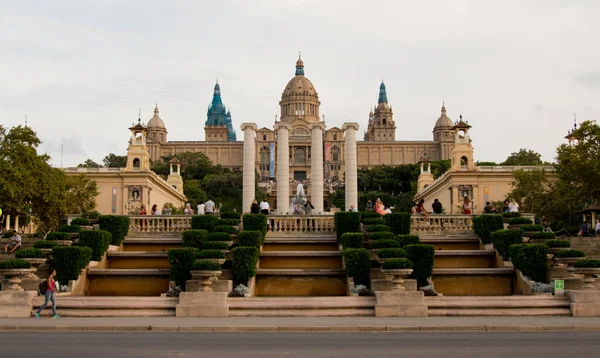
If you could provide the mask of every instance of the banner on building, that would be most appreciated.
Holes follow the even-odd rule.
[[[275,143],[270,143],[270,162],[269,166],[270,170],[270,177],[273,178],[275,177]]]
[[[325,160],[326,162],[330,162],[331,160],[331,143],[326,143],[325,146]]]

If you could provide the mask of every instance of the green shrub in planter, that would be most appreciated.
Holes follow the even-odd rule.
[[[267,216],[263,214],[246,214],[242,216],[243,226],[243,230],[261,231],[262,235],[263,240],[266,234],[267,226]]]
[[[404,248],[406,250],[408,259],[413,262],[413,272],[410,277],[416,279],[418,287],[428,286],[428,278],[431,277],[433,270],[435,249],[433,245],[415,244],[417,245],[409,245]]]
[[[387,224],[395,235],[406,235],[410,234],[411,224],[411,213],[404,213],[400,212],[396,213],[385,214],[384,218]]]
[[[396,236],[391,232],[387,231],[383,231],[381,232],[373,232],[368,234],[369,239],[374,241],[383,239],[384,240],[395,240]]]
[[[383,264],[382,269],[390,270],[393,269],[412,269],[413,267],[413,262],[408,259],[404,258],[398,258],[396,259],[386,260]]]
[[[240,220],[238,219],[225,219],[221,218],[218,222],[218,224],[217,226],[225,225],[232,226],[238,226],[240,222]]]
[[[45,255],[40,249],[36,248],[28,248],[19,250],[15,253],[15,257],[18,258],[45,258]]]
[[[370,246],[374,249],[395,248],[399,248],[401,247],[399,243],[395,240],[389,239],[379,239],[381,240],[373,241]]]
[[[0,261],[0,269],[27,269],[31,267],[30,263],[20,258],[15,258],[17,259],[9,259]]]
[[[509,224],[512,225],[529,225],[533,224],[533,221],[531,219],[523,217],[514,217],[509,220]]]
[[[342,234],[349,232],[360,232],[360,214],[357,212],[336,212],[334,215],[334,222],[335,224],[337,241],[340,242]]]
[[[185,282],[191,279],[190,271],[196,259],[198,249],[191,247],[185,248],[168,249],[168,256],[169,264],[171,265],[169,274],[170,280],[175,281],[178,286],[185,290]]]
[[[596,259],[583,259],[575,262],[574,267],[577,268],[600,268],[600,260]]]
[[[220,218],[223,219],[234,219],[238,221],[236,222],[239,222],[241,218],[241,214],[233,211],[225,211],[220,214]]]
[[[38,241],[33,244],[33,248],[39,249],[52,248],[58,246],[58,243],[55,241],[39,240],[41,241]]]
[[[70,225],[89,226],[90,226],[90,221],[89,219],[80,217],[81,218],[75,218],[72,220],[71,221]]]
[[[406,250],[405,250],[401,248],[385,248],[387,249],[382,249],[377,252],[377,256],[380,258],[406,258],[407,254]]]
[[[521,213],[517,212],[509,212],[507,213],[503,213],[502,216],[504,218],[508,218],[508,219],[517,217],[521,217],[522,216]]]
[[[410,245],[419,244],[419,236],[417,235],[397,235],[396,239],[401,247],[404,247]]]
[[[383,218],[365,218],[367,219],[363,219],[363,224],[366,225],[386,225],[386,220]]]
[[[371,233],[378,232],[391,232],[391,230],[389,226],[385,225],[372,225],[374,226],[370,226],[367,228],[367,232]]]
[[[93,250],[89,247],[73,246],[58,246],[52,249],[52,253],[54,260],[54,267],[57,273],[56,280],[63,284],[68,284],[68,280],[77,280],[82,271],[92,259]]]
[[[249,279],[257,274],[257,268],[256,268],[259,258],[260,253],[258,248],[254,247],[238,247],[231,250],[232,260],[232,271],[235,285],[242,284],[247,285]]]
[[[532,280],[538,282],[545,282],[547,279],[547,261],[548,247],[543,244],[517,244],[510,246],[509,249],[511,260],[516,268],[522,271],[523,274]]]
[[[363,242],[364,234],[359,232],[357,233],[344,233],[341,237],[341,243],[344,249],[349,248],[362,248],[363,246]]]
[[[570,246],[571,245],[569,240],[550,240],[546,242],[543,243],[550,248],[569,248]]]
[[[554,257],[559,258],[569,258],[580,257],[584,257],[586,256],[584,251],[580,250],[568,249],[570,250],[559,251],[554,254]]]
[[[243,230],[237,235],[239,246],[244,246],[261,248],[259,247],[263,245],[264,240],[260,231],[256,230]]]
[[[99,212],[97,211],[89,211],[91,212],[86,212],[82,213],[82,217],[85,218],[92,220],[97,220],[101,216]]]
[[[529,224],[525,224],[520,227],[521,230],[525,232],[542,232],[544,229],[542,225]]]
[[[231,234],[227,233],[219,232],[212,232],[214,233],[210,233],[206,236],[206,240],[209,241],[232,241],[232,239]]]
[[[198,230],[205,230],[209,232],[212,232],[214,228],[218,223],[219,217],[215,215],[198,215],[192,216],[191,223],[191,228]]]
[[[69,233],[78,233],[80,230],[80,226],[78,225],[62,225],[58,228],[58,232]]]
[[[221,259],[225,258],[225,254],[220,250],[216,249],[204,249],[196,253],[196,259]]]
[[[111,241],[111,235],[109,232],[102,230],[84,230],[80,231],[79,238],[79,246],[92,248],[92,260],[96,261],[100,261],[105,252],[107,251]]]
[[[360,214],[361,219],[379,218],[383,217],[377,212],[362,211]]]
[[[348,277],[353,277],[356,285],[363,285],[368,287],[370,284],[370,265],[369,252],[363,248],[349,248],[343,250],[342,253],[346,269],[346,273]]]
[[[213,232],[218,232],[231,234],[235,234],[237,233],[237,229],[235,227],[228,225],[218,225],[213,228]]]
[[[501,229],[503,230],[498,230],[491,233],[491,240],[493,244],[495,249],[503,258],[506,261],[510,259],[510,254],[509,249],[511,245],[519,244],[523,242],[522,233],[520,230]]]
[[[201,248],[199,249],[205,250],[209,250],[213,249],[220,250],[229,250],[229,245],[227,242],[215,241],[206,241],[201,244]]]
[[[530,240],[552,240],[556,238],[555,234],[551,232],[534,232],[528,236]]]
[[[200,260],[201,261],[196,261],[192,264],[191,269],[192,270],[215,271],[219,271],[221,270],[221,266],[219,263],[210,261]]]
[[[59,240],[71,240],[71,238],[69,234],[65,232],[51,232],[47,234],[46,239],[46,240],[50,241]]]
[[[203,244],[207,239],[209,232],[205,230],[195,229],[189,229],[182,232],[182,243],[183,247],[201,248]]]
[[[491,233],[498,230],[504,229],[503,221],[502,216],[498,215],[482,215],[476,216],[473,220],[473,228],[476,235],[481,239],[484,244],[489,244],[491,241]]]
[[[128,233],[130,221],[128,216],[110,215],[103,215],[99,217],[99,229],[107,231],[111,233],[111,244],[119,247]]]

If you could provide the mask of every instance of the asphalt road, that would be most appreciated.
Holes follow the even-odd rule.
[[[498,358],[535,357],[599,357],[600,346],[598,332],[534,332],[513,333],[491,332],[457,333],[317,333],[197,333],[167,332],[0,332],[0,357],[55,357],[68,358],[91,357],[113,358],[122,357],[262,357],[473,357]]]

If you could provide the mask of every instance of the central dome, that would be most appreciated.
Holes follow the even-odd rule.
[[[296,64],[296,73],[295,77],[290,80],[287,84],[282,94],[282,101],[287,99],[291,99],[294,97],[307,97],[312,98],[318,100],[318,95],[313,85],[309,79],[304,76],[304,68],[303,61],[299,58]]]
[[[296,63],[296,67],[295,76],[287,84],[282,94],[280,103],[281,109],[281,119],[304,118],[312,120],[319,120],[319,108],[320,104],[318,94],[310,80],[304,76],[304,64],[300,57]]]

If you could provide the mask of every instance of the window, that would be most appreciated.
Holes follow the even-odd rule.
[[[302,148],[297,148],[295,151],[294,155],[295,157],[295,163],[300,164],[305,164],[306,162],[306,153],[304,149]]]
[[[339,152],[340,152],[338,147],[337,146],[333,146],[331,150],[332,158],[332,160],[334,163],[339,161]]]
[[[333,134],[333,140],[336,141],[337,141],[337,134]]]
[[[385,117],[383,119],[383,125],[387,125],[386,124],[387,121]]]
[[[467,169],[468,167],[468,158],[466,156],[462,156],[464,157],[461,157],[460,163],[461,169]]]
[[[267,137],[265,133],[263,136],[263,141],[266,141],[267,139]]]
[[[135,158],[133,161],[133,168],[135,169],[139,169],[140,167],[140,160],[139,158]]]

